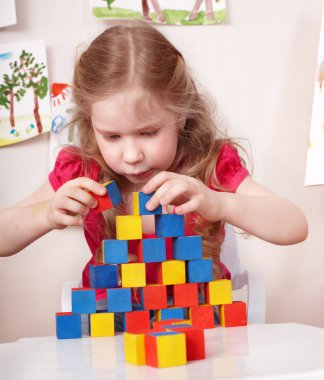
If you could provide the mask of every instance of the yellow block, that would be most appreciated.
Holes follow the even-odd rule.
[[[145,263],[130,263],[126,264],[121,264],[121,277],[122,287],[142,287],[146,286],[146,274]]]
[[[230,280],[224,279],[219,279],[221,280],[217,280],[206,283],[206,294],[210,293],[209,294],[209,299],[207,296],[206,298],[206,302],[210,305],[216,305],[231,304],[232,302],[232,285]]]
[[[114,330],[114,313],[97,313],[95,314],[90,314],[90,336],[93,337],[104,337],[113,336],[115,335]]]
[[[133,212],[133,215],[140,215],[139,198],[139,193],[137,192],[133,192],[132,195]]]
[[[125,332],[124,335],[124,345],[125,359],[126,363],[128,363],[138,365],[142,365],[146,363],[145,360],[145,342],[144,340],[145,334],[134,334]]]
[[[186,278],[185,261],[181,260],[169,260],[159,264],[158,275],[158,282],[163,285],[182,284],[186,283]]]
[[[142,225],[141,216],[135,215],[124,215],[122,216],[116,216],[116,234],[117,240],[133,240],[142,239]]]
[[[184,365],[187,363],[186,346],[186,339],[184,333],[177,333],[173,334],[168,334],[157,336],[157,347],[158,367],[161,368],[176,366]]]

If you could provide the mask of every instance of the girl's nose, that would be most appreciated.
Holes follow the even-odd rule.
[[[139,162],[143,160],[144,156],[144,155],[141,148],[135,143],[137,142],[133,142],[126,145],[123,152],[123,161],[126,163],[130,164],[134,164]]]

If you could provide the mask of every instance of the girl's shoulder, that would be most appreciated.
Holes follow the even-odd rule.
[[[74,147],[65,147],[61,149],[58,155],[53,169],[50,173],[48,178],[52,186],[55,191],[62,185],[66,182],[73,179],[80,177],[88,177],[92,179],[97,181],[100,173],[101,168],[95,160],[91,159],[84,158],[78,148]]]
[[[213,190],[222,191],[235,192],[237,188],[241,183],[249,174],[248,170],[246,168],[242,159],[239,154],[237,149],[230,143],[225,143],[221,149],[216,162],[214,176],[215,178],[211,180],[210,186]]]

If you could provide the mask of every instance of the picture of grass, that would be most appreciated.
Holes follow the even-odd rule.
[[[142,0],[121,1],[115,0],[107,2],[107,0],[91,0],[92,9],[92,14],[96,17],[102,19],[121,19],[144,20],[155,23],[171,25],[210,25],[222,23],[226,20],[226,4],[225,0],[200,0],[172,1],[168,0],[150,1],[143,2]],[[164,4],[170,6],[164,8]],[[175,6],[171,10],[170,5]]]

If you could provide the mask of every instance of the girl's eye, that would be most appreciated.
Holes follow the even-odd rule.
[[[141,134],[142,136],[146,136],[150,137],[154,136],[159,132],[156,130],[150,130],[148,131],[142,132]]]
[[[118,135],[103,135],[104,140],[110,141],[114,141],[118,139],[119,139],[120,136]]]

